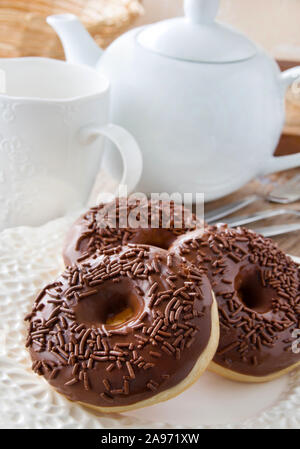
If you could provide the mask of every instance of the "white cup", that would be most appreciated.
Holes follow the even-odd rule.
[[[140,179],[142,168],[142,156],[136,141],[124,128],[108,123],[109,111],[109,81],[91,68],[43,58],[0,59],[0,73],[5,74],[5,94],[0,94],[0,230],[9,227],[24,225],[36,226],[63,215],[83,206],[87,201],[102,160],[105,136],[117,146],[123,161],[123,172],[121,184],[127,185],[128,192],[132,191]]]

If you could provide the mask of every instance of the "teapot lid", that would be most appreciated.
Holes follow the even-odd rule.
[[[225,63],[241,61],[253,57],[257,52],[257,47],[245,36],[241,33],[223,24],[216,22],[215,19],[219,6],[219,0],[184,0],[185,17],[167,20],[146,26],[139,34],[137,38],[140,45],[148,49],[161,55],[176,59],[194,62],[217,63]]]

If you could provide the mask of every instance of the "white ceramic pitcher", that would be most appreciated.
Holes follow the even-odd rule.
[[[84,66],[77,66],[54,60],[38,58],[0,59],[0,72],[5,75],[6,93],[0,95],[0,228],[22,225],[39,225],[84,206],[92,187],[102,159],[103,149],[103,137],[110,139],[117,147],[123,161],[123,172],[121,183],[127,185],[129,192],[133,190],[138,182],[142,171],[142,160],[140,151],[135,140],[125,129],[109,123],[109,102],[110,90],[109,81],[94,70]]]

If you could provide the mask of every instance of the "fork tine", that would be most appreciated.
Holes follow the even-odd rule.
[[[226,223],[231,227],[243,226],[247,224],[256,222],[264,219],[271,218],[282,215],[287,215],[300,216],[300,211],[291,209],[270,209],[268,210],[263,210],[256,213],[231,218],[226,220]]]
[[[215,222],[220,219],[225,217],[245,207],[259,199],[260,198],[256,195],[252,195],[240,200],[239,200],[221,207],[207,213],[205,213],[205,221],[210,224]]]
[[[299,222],[297,223],[289,224],[285,225],[273,226],[257,228],[252,229],[253,231],[266,237],[270,237],[278,235],[285,234],[291,232],[299,231],[300,229],[300,224]]]

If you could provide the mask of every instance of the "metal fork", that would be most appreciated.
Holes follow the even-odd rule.
[[[205,221],[209,224],[215,223],[216,222],[222,218],[223,218],[233,213],[238,211],[243,208],[251,204],[259,199],[259,196],[255,195],[250,195],[252,196],[248,196],[241,200],[236,201],[216,209],[207,213],[205,213]]]
[[[295,216],[300,217],[300,210],[286,209],[280,208],[282,209],[272,209],[263,211],[259,211],[255,213],[240,216],[226,219],[226,223],[231,227],[243,226],[244,225],[265,219],[283,215],[287,215],[289,214]]]
[[[232,228],[245,225],[251,223],[264,219],[282,215],[288,214],[300,217],[300,211],[291,209],[273,209],[271,210],[263,211],[238,217],[234,217],[225,221]],[[300,222],[290,224],[273,226],[261,227],[253,228],[253,231],[266,237],[270,237],[300,230]]]
[[[266,237],[271,237],[273,236],[285,234],[291,232],[299,231],[300,229],[300,223],[294,223],[292,224],[280,225],[276,226],[272,226],[257,228],[252,229],[253,231]]]
[[[282,185],[275,188],[266,198],[269,201],[278,203],[282,204],[286,204],[294,202],[300,199],[300,175],[296,175],[296,176],[286,183]],[[205,219],[208,224],[214,223],[223,218],[251,204],[261,198],[256,195],[252,195],[244,198],[244,199],[236,201],[216,209],[205,214]]]

